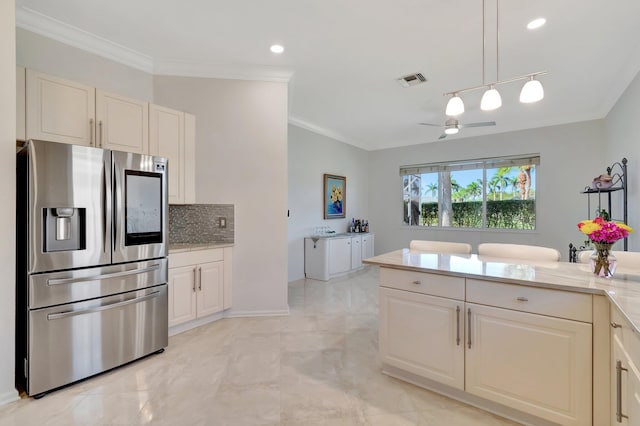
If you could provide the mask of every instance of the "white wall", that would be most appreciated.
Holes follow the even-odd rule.
[[[0,224],[0,274],[1,278],[0,283],[0,342],[0,400],[0,405],[18,398],[15,388],[14,368],[15,349],[15,130],[16,108],[15,97],[16,93],[15,58],[15,12],[13,0],[2,0],[0,4],[0,60]]]
[[[369,219],[368,198],[368,152],[359,148],[317,134],[293,125],[289,125],[288,159],[289,169],[289,205],[290,213],[288,231],[289,257],[288,280],[292,281],[304,278],[304,237],[312,235],[316,226],[328,226],[338,232],[345,232],[352,218]],[[325,220],[323,216],[323,177],[325,173],[346,176],[346,218]]]
[[[592,181],[593,177],[603,172],[606,164],[602,157],[605,152],[603,119],[587,122],[470,138],[458,139],[399,148],[370,152],[370,164],[369,205],[376,235],[376,254],[382,253],[408,246],[410,239],[440,240],[471,243],[475,251],[480,242],[503,242],[549,246],[560,250],[564,259],[568,258],[568,246],[569,242],[578,243],[584,240],[575,225],[587,216],[587,198],[580,191]],[[403,225],[403,208],[399,167],[403,165],[524,154],[539,153],[541,158],[536,184],[537,210],[537,223],[535,231],[474,230],[458,229],[439,230],[426,228],[411,228]]]
[[[629,251],[640,251],[640,157],[640,121],[638,117],[640,110],[640,72],[632,82],[606,117],[606,133],[607,149],[604,158],[608,164],[619,161],[625,156],[628,160],[629,177],[628,182],[628,223],[637,231],[629,236]],[[622,249],[619,242],[616,249]]]
[[[151,75],[105,58],[39,35],[23,29],[16,28],[16,57],[18,65],[102,89],[137,99],[149,101],[153,99],[152,87],[153,83]]]
[[[283,83],[231,80],[155,76],[154,81],[155,103],[196,114],[196,198],[198,203],[235,204],[235,236],[233,276],[233,304],[231,315],[288,313],[287,289],[287,85]]]

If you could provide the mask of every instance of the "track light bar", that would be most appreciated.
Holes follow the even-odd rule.
[[[461,93],[468,92],[481,89],[489,89],[490,86],[495,86],[522,80],[529,80],[533,77],[544,75],[548,73],[547,71],[541,71],[524,75],[505,80],[498,81],[467,88],[444,93],[443,96],[452,96],[457,95]]]

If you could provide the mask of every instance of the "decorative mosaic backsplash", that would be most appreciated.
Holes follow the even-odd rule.
[[[224,243],[234,243],[234,205],[220,204],[213,205],[201,204],[196,204],[192,205],[169,205],[169,244],[176,244],[186,243],[193,244]],[[221,218],[226,222],[226,227],[220,227]]]

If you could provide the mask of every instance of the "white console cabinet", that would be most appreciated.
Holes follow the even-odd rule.
[[[328,237],[309,237],[304,239],[305,259],[305,276],[308,278],[326,281],[332,278],[345,274],[363,267],[362,259],[373,256],[373,234],[343,234],[343,235]]]

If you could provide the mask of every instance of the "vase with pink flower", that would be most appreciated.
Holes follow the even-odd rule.
[[[609,221],[600,216],[592,220],[584,220],[578,223],[578,227],[581,232],[587,235],[591,242],[593,242],[595,248],[594,252],[591,256],[590,263],[591,271],[595,274],[602,277],[612,277],[615,271],[617,262],[611,251],[613,244],[620,239],[625,238],[634,230],[624,223]]]

